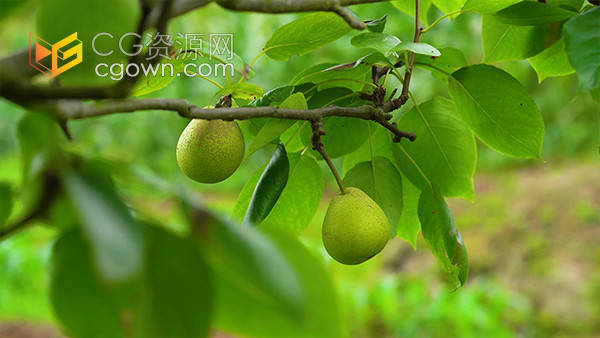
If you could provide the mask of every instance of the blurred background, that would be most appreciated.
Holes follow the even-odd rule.
[[[454,291],[447,287],[441,270],[420,237],[416,248],[398,238],[391,241],[382,254],[360,266],[343,266],[331,260],[322,247],[320,229],[327,206],[336,189],[331,175],[323,170],[328,181],[320,208],[302,237],[305,244],[321,257],[333,277],[341,298],[348,335],[352,337],[600,337],[600,172],[599,168],[600,124],[599,105],[587,94],[578,93],[576,75],[547,79],[539,84],[535,73],[526,61],[497,64],[518,79],[534,97],[543,114],[546,126],[543,162],[511,159],[481,146],[475,183],[475,201],[450,200],[449,204],[467,247],[471,265],[469,280],[464,288]],[[228,181],[215,185],[202,185],[185,178],[177,167],[174,154],[178,136],[188,122],[174,113],[149,111],[70,122],[74,141],[69,148],[88,157],[102,158],[124,174],[117,177],[120,190],[137,210],[175,229],[182,228],[184,221],[158,188],[161,181],[187,185],[204,203],[229,216],[244,182],[270,157],[272,149],[256,152]],[[55,230],[42,224],[0,243],[0,337],[51,337],[56,331],[48,298],[46,269]],[[172,21],[169,31],[189,33],[233,33],[236,53],[249,62],[258,54],[274,30],[297,16],[231,13],[212,5]],[[295,74],[317,63],[354,61],[363,55],[358,49],[349,48],[353,32],[335,43],[306,56],[294,57],[287,63],[260,58],[254,67],[257,74],[252,82],[268,90],[288,83]],[[438,47],[454,47],[463,51],[470,64],[482,62],[481,17],[474,14],[465,14],[452,21],[445,21],[423,37],[423,41]],[[21,178],[16,125],[26,111],[0,98],[0,179],[18,189]],[[25,1],[0,13],[0,56],[27,47],[29,31],[35,32],[35,1]],[[412,39],[413,19],[388,3],[352,7],[365,20],[388,16],[387,32],[405,40]],[[208,105],[217,88],[198,78],[180,78],[153,96],[185,99],[200,106]],[[413,78],[413,91],[420,102],[439,95],[448,96],[443,83],[419,69]],[[430,21],[444,14],[433,7],[428,14]]]

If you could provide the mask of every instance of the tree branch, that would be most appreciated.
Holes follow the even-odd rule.
[[[366,28],[366,24],[354,15],[350,10],[345,7],[339,5],[335,5],[332,7],[332,11],[339,15],[342,18],[354,29],[360,30],[364,30]]]
[[[47,101],[41,107],[54,113],[59,120],[73,120],[89,118],[113,114],[149,110],[157,110],[174,111],[183,117],[210,120],[244,120],[256,118],[276,118],[311,121],[333,116],[356,118],[378,122],[393,133],[397,142],[404,138],[415,140],[415,134],[399,130],[395,125],[388,122],[391,117],[385,110],[369,105],[365,105],[358,107],[347,107],[331,106],[314,109],[287,109],[274,106],[260,107],[247,107],[231,108],[226,106],[214,108],[200,108],[194,105],[190,105],[187,101],[175,99],[160,99],[150,98],[148,99],[125,99],[107,100],[86,104],[78,100],[54,100]]]
[[[248,11],[268,13],[283,13],[298,12],[321,11],[333,11],[335,6],[340,6],[344,7],[353,5],[380,2],[386,2],[389,0],[292,0],[272,0],[268,1],[262,0],[215,0],[219,5],[230,10],[239,11]],[[192,1],[196,0],[188,0]]]

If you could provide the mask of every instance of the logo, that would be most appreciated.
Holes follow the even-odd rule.
[[[82,43],[77,37],[77,32],[76,32],[53,44],[51,44],[41,38],[30,32],[29,35],[29,64],[39,71],[53,78],[77,65],[82,62]]]

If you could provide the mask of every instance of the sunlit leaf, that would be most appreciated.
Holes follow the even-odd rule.
[[[468,64],[464,54],[458,49],[450,47],[439,49],[441,56],[435,57],[419,54],[415,55],[415,64],[424,68],[432,71],[433,76],[442,79],[446,79],[448,75]]]
[[[467,0],[433,0],[433,2],[439,9],[445,13],[448,13],[456,11],[462,8],[466,1]]]
[[[293,234],[300,234],[308,225],[316,212],[322,197],[324,188],[324,183],[320,167],[312,157],[307,155],[293,154],[289,154],[290,170],[288,182],[279,199],[266,219],[260,224],[260,228],[265,229],[284,230]]]
[[[474,65],[460,70],[454,73],[449,82],[450,93],[455,101],[458,113],[480,139],[492,148],[508,155],[521,158],[540,158],[544,134],[544,122],[541,114],[535,102],[522,85],[508,73],[492,66],[486,65]]]
[[[434,47],[426,43],[418,42],[419,43],[411,42],[402,42],[393,48],[393,51],[397,51],[395,52],[406,50],[414,53],[419,54],[430,56],[437,57],[441,55],[440,51]]]
[[[452,284],[457,288],[465,284],[468,276],[468,255],[460,234],[457,229],[453,218],[443,198],[438,191],[434,187],[434,190],[428,189],[423,190],[419,200],[418,213],[421,224],[423,236],[435,257],[436,257],[447,274]]]
[[[287,61],[292,55],[303,55],[313,51],[338,39],[347,33],[351,31],[351,28],[341,17],[334,13],[319,12],[303,16],[283,26],[276,30],[266,44],[264,48],[268,56],[276,60]]]
[[[254,102],[255,106],[261,107],[280,104],[291,95],[294,91],[294,86],[284,86],[276,88],[271,90],[266,93],[261,97]]]
[[[463,9],[473,11],[482,14],[492,14],[504,8],[508,7],[513,4],[514,4],[519,2],[523,0],[467,0],[463,8]]]
[[[375,50],[387,56],[391,54],[393,48],[402,42],[400,39],[390,34],[370,32],[366,32],[360,34],[353,37],[351,41],[352,45],[358,48],[366,48]]]
[[[402,186],[403,208],[400,217],[400,219],[396,227],[396,235],[410,243],[416,249],[417,235],[421,229],[421,224],[418,215],[418,203],[420,195],[420,190],[416,187],[404,176],[402,176]]]
[[[568,21],[564,26],[565,45],[567,53],[573,67],[577,70],[580,86],[583,90],[587,90],[600,87],[600,48],[598,48],[600,41],[600,29],[598,29],[598,23],[600,20],[600,8],[595,8]]]
[[[559,37],[555,29],[553,32],[550,24],[539,25],[535,26],[515,26],[500,22],[494,16],[483,16],[482,23],[482,37],[484,53],[484,62],[488,63],[513,60],[519,60],[534,56],[558,40]]]
[[[409,0],[403,0],[399,1],[391,1],[392,5],[408,15],[414,17],[415,13],[415,1]],[[421,0],[420,3],[420,15],[419,15],[421,22],[427,25],[428,23],[428,18],[427,14],[432,4],[432,0]]]
[[[263,96],[264,90],[260,87],[251,83],[245,82],[241,83],[238,83],[227,86],[218,91],[217,94],[222,96],[231,95],[235,98],[250,100],[255,100]]]
[[[277,139],[281,134],[295,123],[295,120],[287,119],[283,119],[269,118],[248,146],[247,151],[247,156],[249,156],[259,149]],[[302,93],[295,93],[287,98],[280,106],[281,108],[296,109],[308,109],[306,99]]]
[[[569,11],[553,5],[541,2],[525,1],[510,6],[497,12],[494,16],[497,20],[505,24],[523,26],[537,25],[555,22],[561,22],[577,14],[577,12]]]
[[[545,79],[550,77],[565,76],[574,73],[575,71],[569,60],[565,49],[564,38],[562,38],[553,45],[537,55],[528,59],[529,62],[536,72],[540,83]]]
[[[475,140],[472,133],[464,122],[460,118],[452,102],[444,98],[438,97],[417,106],[402,116],[398,122],[398,128],[416,133],[417,139],[413,142],[401,142],[394,147],[394,153],[396,157],[396,163],[413,184],[422,189],[430,188],[431,184],[437,185],[444,196],[464,197],[469,199],[473,199],[473,178],[477,157]]]
[[[295,85],[306,83],[312,83],[316,84],[318,90],[324,90],[329,88],[342,87],[346,88],[352,91],[361,91],[370,75],[371,67],[366,64],[360,64],[355,67],[351,68],[332,70],[332,68],[337,64],[329,63],[324,63],[309,68],[299,74],[292,80],[290,84]]]

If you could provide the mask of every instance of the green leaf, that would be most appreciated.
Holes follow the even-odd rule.
[[[409,243],[416,249],[417,238],[418,234],[421,229],[421,226],[418,215],[418,203],[420,194],[420,190],[416,187],[404,176],[402,176],[402,187],[403,207],[399,222],[396,227],[396,235]]]
[[[390,34],[370,32],[366,32],[357,35],[352,38],[351,43],[354,46],[358,48],[365,48],[372,49],[381,53],[386,56],[390,55],[394,47],[401,43],[400,39]]]
[[[147,242],[146,260],[151,263],[144,266],[142,273],[134,280],[116,289],[102,282],[95,269],[86,240],[79,229],[67,232],[56,242],[53,250],[50,289],[51,298],[55,312],[59,320],[74,337],[183,337],[198,338],[208,336],[212,306],[212,296],[211,277],[197,244],[189,239],[179,238],[156,227],[148,226],[145,238]]]
[[[11,214],[13,202],[13,194],[12,189],[10,185],[4,183],[0,183],[0,226],[4,224]]]
[[[231,95],[235,98],[249,100],[255,100],[263,96],[264,90],[260,87],[251,83],[244,82],[242,83],[236,83],[225,87],[221,89],[217,92],[217,95],[224,96]]]
[[[255,101],[254,106],[261,107],[281,104],[283,101],[293,94],[295,87],[287,85],[270,90],[261,97]]]
[[[435,257],[436,257],[456,288],[464,285],[467,279],[468,273],[468,258],[466,248],[450,212],[443,198],[437,190],[426,189],[422,191],[419,201],[418,213],[421,224],[423,236]]]
[[[154,226],[148,226],[146,236],[148,248],[144,273],[136,287],[136,303],[133,309],[135,330],[138,337],[158,338],[167,337],[178,337],[195,338],[208,337],[213,309],[213,296],[212,277],[197,243],[188,238],[180,238],[166,231]]]
[[[456,71],[450,79],[449,86],[450,93],[454,100],[459,114],[481,140],[493,149],[508,155],[521,158],[541,158],[544,133],[544,122],[541,114],[535,102],[522,85],[508,73],[492,66],[484,65],[475,65]]]
[[[360,189],[368,195],[380,206],[385,213],[390,223],[391,228],[390,231],[392,237],[395,237],[396,225],[400,219],[403,208],[403,204],[402,192],[403,192],[401,175],[389,159],[382,157],[375,157],[373,161],[363,162],[359,163],[346,174],[343,180],[346,187],[355,187]]]
[[[415,65],[421,65],[425,68],[431,70],[434,76],[441,79],[446,79],[448,75],[461,68],[467,65],[467,61],[463,53],[458,49],[450,47],[440,49],[441,56],[435,57],[417,54],[415,57]],[[427,66],[433,66],[434,68]]]
[[[465,10],[473,11],[482,14],[492,14],[497,12],[511,5],[523,0],[467,0],[463,8]]]
[[[318,91],[314,94],[308,102],[308,109],[315,109],[330,106],[334,104],[337,106],[346,107],[356,107],[365,104],[365,101],[360,99],[358,93],[352,91],[346,88],[340,87],[335,87]]]
[[[397,8],[401,11],[410,16],[413,17],[415,16],[415,1],[409,0],[403,0],[399,1],[391,1],[392,5]],[[426,25],[428,24],[428,19],[427,14],[432,4],[432,0],[420,0],[420,13],[419,17],[421,22]]]
[[[370,75],[371,67],[365,64],[356,65],[356,67],[344,69],[335,69],[336,64],[330,63],[324,63],[307,69],[299,74],[289,83],[293,85],[298,85],[306,83],[312,83],[316,84],[318,90],[323,90],[338,87],[343,87],[353,91],[361,91],[365,85],[367,80]]]
[[[48,168],[60,162],[56,160],[60,156],[61,146],[65,140],[57,123],[45,114],[33,113],[24,115],[18,125],[17,130],[21,154],[21,160],[23,171],[23,175],[24,183],[35,178]]]
[[[126,206],[114,190],[110,178],[96,169],[88,169],[83,172],[69,171],[65,177],[65,187],[79,215],[83,232],[92,249],[94,263],[101,273],[102,278],[110,282],[117,282],[129,279],[136,275],[142,266],[143,246],[139,226]]]
[[[482,20],[482,36],[484,52],[484,62],[488,63],[513,60],[521,60],[533,56],[537,54],[558,40],[559,37],[557,33],[551,29],[551,25],[523,26],[519,26],[509,25],[501,22],[493,16],[484,16]]]
[[[590,94],[592,98],[595,102],[600,103],[600,87],[598,88],[597,88],[590,90]]]
[[[600,29],[598,29],[598,22],[600,22],[600,8],[595,8],[569,20],[563,27],[566,50],[572,65],[577,71],[580,86],[584,91],[595,88],[600,87],[600,47]]]
[[[249,156],[261,148],[277,139],[284,132],[295,123],[295,120],[287,119],[283,119],[269,118],[262,128],[259,131],[249,145],[246,154]],[[308,109],[305,97],[302,93],[295,93],[287,98],[280,106],[281,108],[296,109]]]
[[[465,0],[433,0],[433,2],[442,12],[447,13],[453,12],[461,9],[465,3],[467,1]]]
[[[399,129],[416,133],[417,139],[413,142],[403,142],[394,147],[396,162],[406,177],[410,179],[413,184],[421,189],[429,189],[431,184],[438,186],[443,196],[473,198],[473,176],[475,171],[477,156],[475,140],[472,133],[464,122],[460,119],[452,102],[442,97],[437,97],[414,108],[400,118],[397,123]]]
[[[239,194],[236,203],[233,208],[231,216],[231,221],[238,223],[242,223],[244,219],[250,204],[253,195],[256,187],[265,169],[267,164],[266,164],[257,169],[256,172],[250,177],[247,180]]]
[[[77,337],[101,338],[106,337],[124,337],[121,327],[120,309],[117,302],[97,277],[96,272],[91,262],[91,257],[84,238],[78,230],[68,232],[59,238],[54,244],[51,257],[50,284],[49,290],[51,302],[58,321],[64,325],[70,335]]]
[[[294,125],[281,135],[280,139],[286,144],[286,150],[289,152],[298,152],[303,151],[305,147],[300,136],[303,129],[311,129],[310,122],[308,121],[298,120]]]
[[[576,12],[579,12],[582,8],[583,4],[585,0],[547,0],[547,3],[562,8]]]
[[[291,313],[283,311],[269,303],[251,294],[244,292],[231,283],[218,280],[215,326],[225,331],[253,337],[288,337],[292,338],[323,337],[337,338],[342,336],[340,331],[343,323],[337,298],[337,293],[328,272],[322,267],[322,262],[304,247],[298,240],[277,232],[265,232],[266,236],[278,249],[284,256],[298,277],[305,302],[301,311],[297,313]],[[265,325],[265,318],[268,318],[268,325]]]
[[[264,49],[267,55],[273,59],[283,61],[287,61],[292,55],[304,55],[324,46],[340,38],[351,31],[351,27],[341,17],[334,13],[326,12],[319,12],[303,16],[277,29],[265,45]]]
[[[368,123],[366,120],[344,117],[338,117],[334,116],[323,119],[323,128],[326,134],[322,136],[324,147],[330,158],[338,158],[357,150],[360,146],[364,144],[368,137]],[[306,128],[302,130],[302,141],[307,146],[311,146],[311,128]],[[319,160],[321,157],[318,152],[310,150]]]
[[[354,69],[364,64],[369,65],[376,65],[389,66],[393,65],[391,58],[386,57],[382,53],[378,52],[372,52],[354,61],[337,65],[328,68],[323,71],[327,72],[330,71],[334,71]]]
[[[387,21],[387,15],[385,15],[377,20],[373,20],[365,21],[368,30],[372,32],[379,33],[383,32],[385,28]]]
[[[281,251],[294,269],[301,283],[305,301],[304,312],[302,316],[299,320],[299,324],[305,327],[309,336],[320,337],[342,337],[341,330],[343,321],[341,311],[338,304],[336,289],[330,275],[323,265],[322,261],[312,253],[298,240],[290,236],[274,231],[265,231],[266,236],[273,241]]]
[[[289,162],[284,144],[280,143],[277,147],[258,182],[251,199],[244,221],[244,223],[259,224],[266,218],[273,208],[279,198],[287,183],[289,172]]]
[[[540,83],[545,79],[551,77],[555,77],[568,75],[574,73],[575,69],[571,66],[565,49],[564,38],[562,38],[553,45],[537,55],[528,59],[529,62],[536,72]]]
[[[278,247],[271,242],[266,236],[253,227],[243,227],[226,222],[212,215],[203,215],[201,226],[198,230],[197,236],[208,263],[219,278],[242,292],[251,296],[281,311],[284,315],[293,316],[301,310],[305,303],[301,285],[296,273]],[[195,215],[195,223],[199,224],[198,215]],[[223,283],[219,281],[217,290]]]
[[[537,25],[564,21],[578,13],[545,3],[529,1],[524,2],[521,2],[501,10],[493,16],[500,22],[511,25],[524,26]]]
[[[342,171],[343,175],[345,175],[360,162],[370,161],[375,157],[384,157],[390,160],[394,161],[394,157],[392,151],[392,141],[390,132],[377,123],[368,120],[366,127],[368,134],[368,139],[356,150],[344,156]]]
[[[418,42],[419,43],[411,42],[402,42],[393,48],[393,51],[401,51],[406,50],[418,54],[426,55],[436,57],[440,56],[442,54],[436,48],[426,43]]]
[[[300,234],[308,225],[312,219],[320,203],[323,194],[324,184],[321,169],[315,160],[307,155],[289,154],[290,170],[288,182],[279,199],[268,216],[259,226],[262,229],[267,229],[282,230],[294,234]]]

